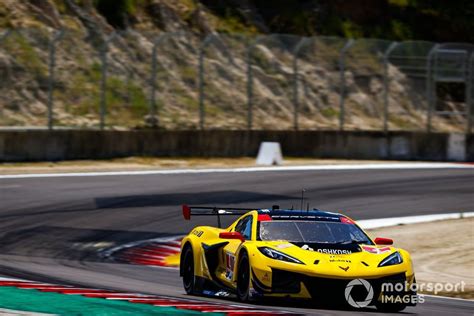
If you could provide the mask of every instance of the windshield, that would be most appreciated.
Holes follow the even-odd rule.
[[[316,243],[339,244],[373,244],[365,233],[355,225],[351,224],[336,222],[314,221],[267,221],[260,223],[260,239],[266,241],[283,240],[298,243]]]

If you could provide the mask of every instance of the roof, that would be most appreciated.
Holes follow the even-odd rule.
[[[331,221],[335,221],[340,222],[341,218],[345,218],[345,216],[341,214],[330,212],[318,210],[308,210],[310,211],[302,210],[268,210],[262,209],[257,211],[260,214],[268,214],[271,218],[276,220],[281,219],[281,220],[288,219],[323,220]]]

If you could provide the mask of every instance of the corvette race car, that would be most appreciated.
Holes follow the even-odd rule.
[[[184,205],[182,209],[184,218],[188,220],[193,216],[216,216],[218,220],[218,227],[202,226],[194,228],[181,242],[180,274],[182,278],[185,291],[189,294],[203,294],[228,293],[243,301],[277,297],[311,299],[323,303],[348,304],[354,307],[363,307],[374,304],[378,309],[388,311],[400,311],[408,305],[416,305],[415,277],[411,259],[407,251],[392,247],[393,240],[385,238],[377,238],[373,240],[350,218],[341,214],[316,210],[309,211],[289,210],[280,210],[277,205],[270,209],[250,209],[207,207],[195,207]],[[221,216],[242,215],[226,229],[221,228]]]

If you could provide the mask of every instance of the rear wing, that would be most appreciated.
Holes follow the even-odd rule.
[[[227,215],[239,216],[243,215],[251,211],[260,210],[260,208],[240,208],[222,207],[212,206],[214,207],[204,206],[196,206],[182,205],[182,210],[183,216],[185,220],[190,220],[192,216],[216,216],[218,221],[218,227],[221,228],[221,221],[220,216],[229,216]]]

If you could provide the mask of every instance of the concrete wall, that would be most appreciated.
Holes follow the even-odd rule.
[[[222,130],[208,131],[156,131],[152,130],[136,131],[101,131],[57,130],[53,131],[41,130],[26,130],[22,131],[0,131],[0,161],[50,161],[80,159],[99,159],[132,156],[189,156],[212,157],[256,156],[260,143],[264,141],[275,141],[281,143],[283,154],[287,156],[330,158],[419,160],[435,160],[444,161],[454,157],[448,154],[448,148],[452,147],[450,143],[450,135],[441,133],[393,132],[388,133],[352,131],[343,132],[331,131],[229,131]],[[465,146],[459,151],[465,154],[465,158],[460,160],[474,161],[474,135],[467,135],[464,143],[457,141],[456,146]]]

